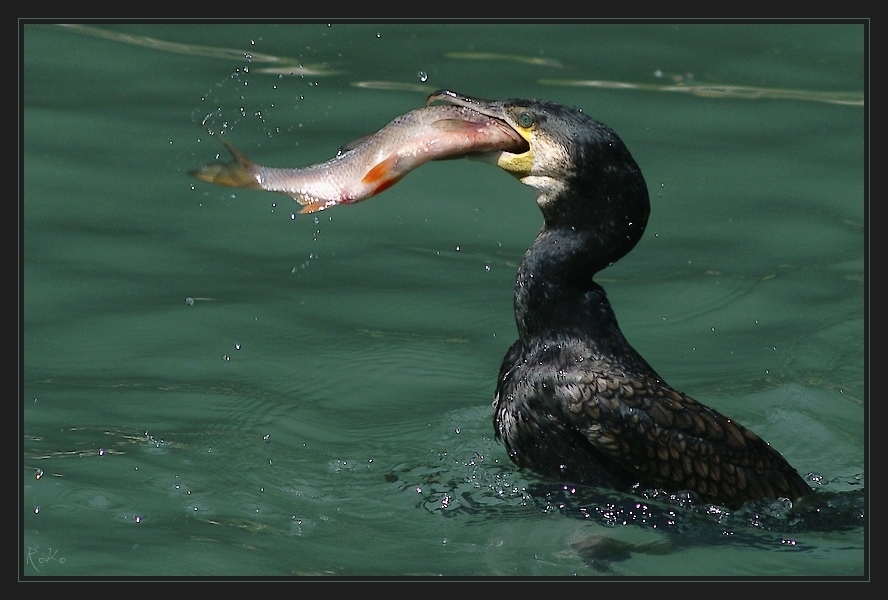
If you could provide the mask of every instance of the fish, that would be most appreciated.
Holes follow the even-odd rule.
[[[371,197],[391,187],[411,171],[429,161],[495,154],[499,152],[522,152],[528,149],[527,142],[503,121],[483,114],[469,107],[449,105],[428,105],[398,116],[380,130],[343,147],[333,159],[301,168],[268,167],[254,163],[223,137],[218,138],[233,156],[229,162],[214,162],[188,172],[199,180],[223,186],[279,192],[290,196],[302,206],[300,213],[313,213],[336,205],[356,203]]]

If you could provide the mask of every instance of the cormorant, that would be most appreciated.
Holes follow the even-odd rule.
[[[751,500],[784,497],[795,500],[813,491],[788,462],[766,442],[740,424],[668,385],[623,336],[604,289],[593,280],[596,274],[628,253],[642,237],[651,208],[643,174],[620,137],[610,128],[574,108],[547,101],[516,99],[489,102],[443,89],[429,96],[428,103],[439,101],[467,107],[508,124],[526,140],[530,149],[521,153],[499,152],[484,155],[535,190],[544,223],[518,268],[514,299],[518,338],[502,361],[493,404],[495,432],[514,463],[560,481],[629,490],[635,485],[674,492],[691,490],[702,500],[734,509]]]

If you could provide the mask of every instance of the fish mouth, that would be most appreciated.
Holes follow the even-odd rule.
[[[531,144],[530,131],[513,127],[510,123],[510,119],[504,102],[480,99],[471,97],[446,89],[441,89],[429,95],[426,102],[426,107],[435,102],[441,102],[470,109],[488,118],[507,135],[516,141],[515,152],[505,151],[493,151],[484,153],[480,156],[481,160],[493,163],[516,176],[522,177],[528,174],[533,160],[533,150]]]

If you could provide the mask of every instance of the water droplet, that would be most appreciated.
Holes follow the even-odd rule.
[[[190,306],[194,304],[194,302],[195,302],[193,297],[187,297],[185,301],[186,303],[186,305]]]
[[[42,469],[38,468],[37,467],[35,475],[35,479],[39,480],[44,475],[44,471]]]
[[[426,82],[428,79],[428,75],[427,73],[423,71],[419,71],[418,74],[418,78],[419,78],[421,82]]]

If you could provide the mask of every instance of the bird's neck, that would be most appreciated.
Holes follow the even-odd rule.
[[[595,232],[578,230],[570,227],[561,229],[545,226],[526,253],[518,271],[515,292],[515,313],[520,339],[527,341],[549,341],[557,339],[584,339],[606,351],[613,348],[629,347],[619,329],[616,318],[603,288],[592,280],[594,275],[610,263],[607,245]]]

